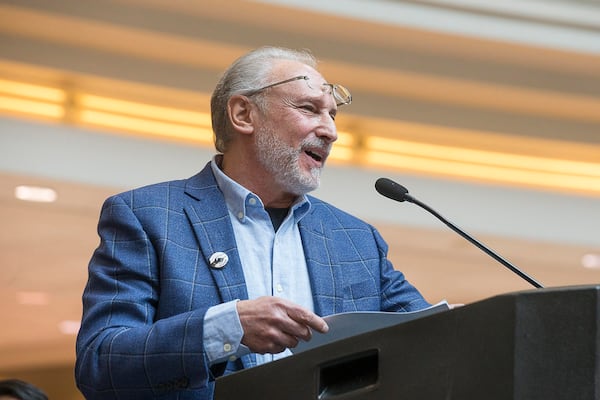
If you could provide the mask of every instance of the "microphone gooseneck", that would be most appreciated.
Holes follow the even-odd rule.
[[[386,197],[401,202],[407,201],[415,204],[429,212],[457,233],[516,274],[536,288],[544,288],[541,284],[521,270],[509,262],[451,222],[446,219],[432,208],[410,195],[405,187],[387,178],[379,178],[375,184],[377,192]]]

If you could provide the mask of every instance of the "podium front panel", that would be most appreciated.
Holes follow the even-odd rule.
[[[452,310],[342,340],[263,365],[218,378],[216,382],[215,400],[259,400],[283,398],[287,400],[386,400],[393,399],[462,400],[475,399],[500,400],[600,400],[600,337],[598,329],[600,322],[600,286],[580,286],[574,287],[539,289],[501,295]]]

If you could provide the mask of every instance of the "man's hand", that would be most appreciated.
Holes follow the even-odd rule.
[[[309,341],[312,335],[312,329],[322,333],[327,332],[329,328],[322,318],[310,311],[296,304],[282,298],[265,296],[252,300],[245,300],[237,302],[237,309],[244,334],[241,342],[253,352],[262,354],[269,353],[276,354],[286,349],[295,347],[300,340]]]

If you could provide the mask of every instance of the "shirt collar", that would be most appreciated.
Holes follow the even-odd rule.
[[[216,154],[211,161],[211,168],[218,186],[223,194],[229,210],[242,221],[245,218],[247,213],[246,206],[251,205],[254,207],[260,207],[264,209],[264,205],[259,197],[226,175],[220,168],[222,158],[222,154]],[[310,211],[311,205],[310,201],[306,195],[302,195],[291,205],[296,223]]]

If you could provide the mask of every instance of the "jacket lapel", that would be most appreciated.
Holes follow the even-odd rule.
[[[206,263],[215,281],[223,302],[227,302],[237,299],[248,299],[246,284],[232,226],[224,198],[216,183],[209,163],[200,173],[189,179],[186,185],[186,193],[191,197],[191,201],[186,205],[185,209],[198,241],[201,255]],[[220,252],[226,254],[228,259],[225,265],[219,268],[211,267],[211,256]]]
[[[331,234],[327,232],[329,228],[326,221],[318,212],[318,204],[299,222],[299,227],[308,270],[312,288],[315,313],[321,316],[325,316],[338,313],[343,311],[343,279],[340,275],[340,270],[334,243]]]

